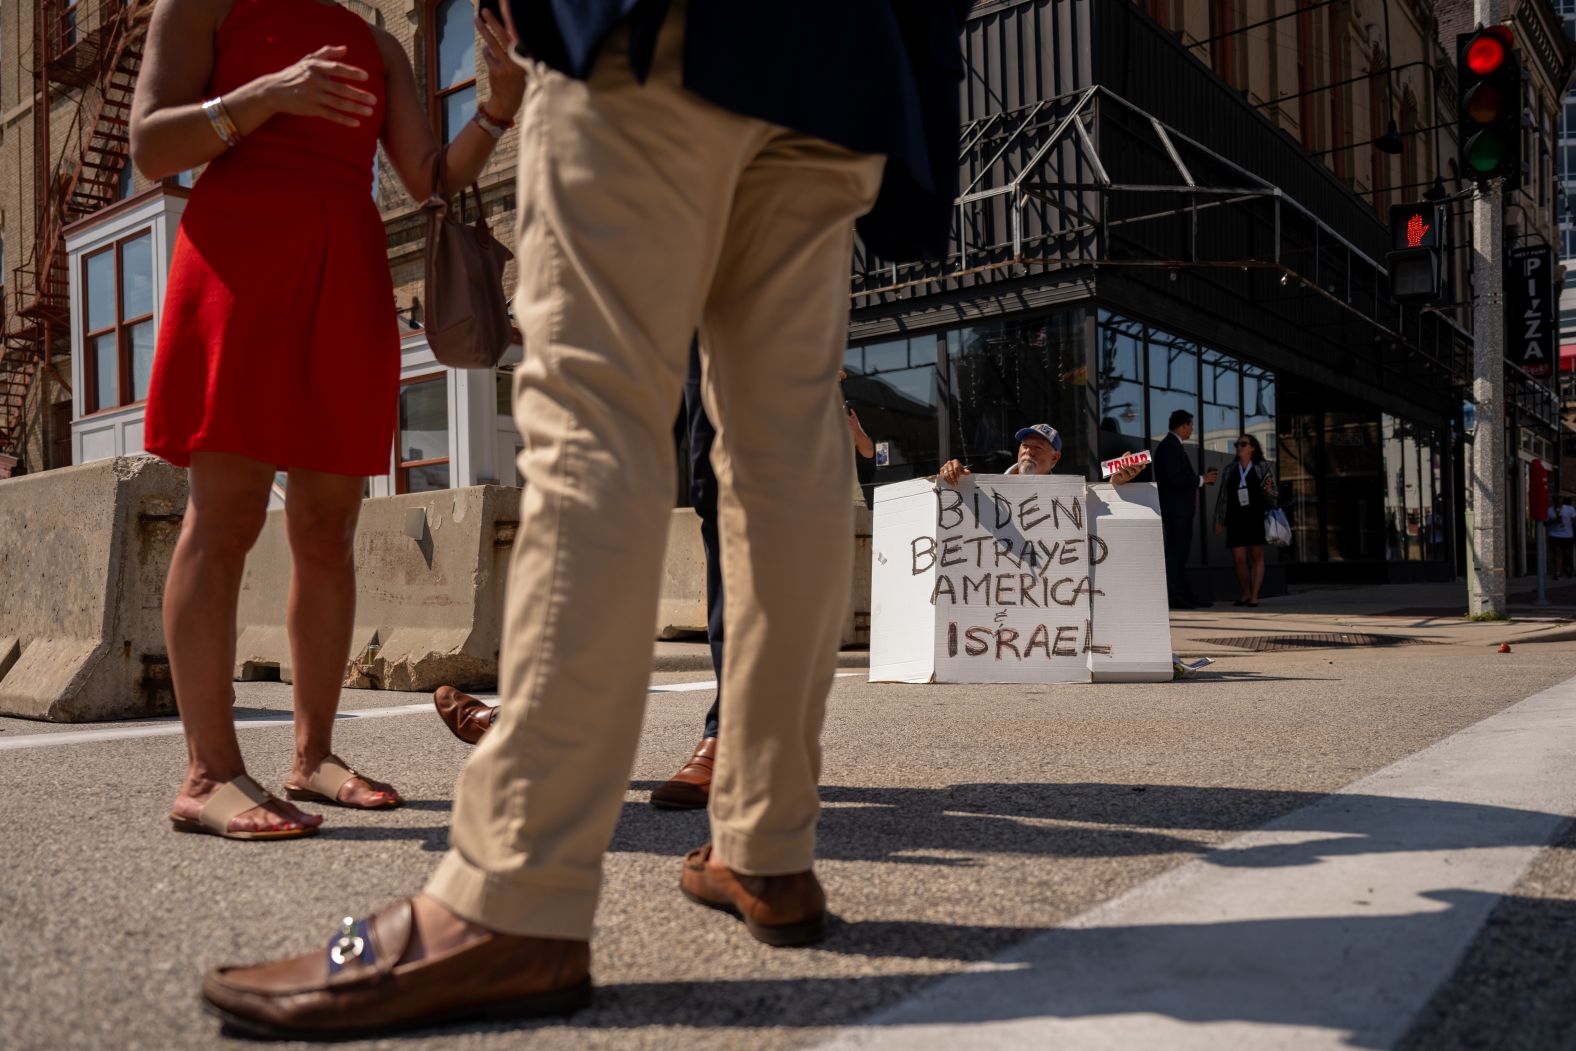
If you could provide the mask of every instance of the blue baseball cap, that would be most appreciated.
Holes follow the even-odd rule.
[[[1020,443],[1027,437],[1031,435],[1039,436],[1048,442],[1055,451],[1060,452],[1062,448],[1062,441],[1057,430],[1044,422],[1020,429],[1015,435],[1015,441]]]

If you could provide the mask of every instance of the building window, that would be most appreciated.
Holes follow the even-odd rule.
[[[1146,449],[1145,391],[1144,366],[1146,333],[1143,324],[1101,310],[1099,318],[1097,388],[1099,393],[1098,414],[1098,457],[1102,460]]]
[[[1172,21],[1170,17],[1169,0],[1141,0],[1141,8],[1162,27],[1171,28]]]
[[[147,395],[155,348],[154,307],[153,242],[151,231],[144,231],[84,257],[81,276],[85,316],[84,353],[86,372],[84,411],[90,413],[143,401]]]
[[[429,111],[434,117],[436,130],[441,142],[449,143],[462,128],[477,108],[476,49],[472,0],[439,0],[431,8],[431,27]]]
[[[1351,103],[1352,89],[1348,86],[1332,87],[1329,93],[1331,164],[1337,176],[1349,182],[1352,178],[1351,147],[1353,141]],[[1338,3],[1329,8],[1329,48],[1328,83],[1341,86],[1350,76],[1350,41],[1344,27],[1349,12],[1344,4]]]
[[[862,427],[874,440],[888,443],[888,462],[882,467],[881,483],[933,474],[940,467],[939,428],[941,397],[936,336],[928,335],[850,347],[845,354],[846,379],[842,386],[843,398],[855,409]]]
[[[1242,0],[1210,0],[1208,25],[1212,66],[1219,76],[1235,89],[1246,90],[1249,86],[1247,67],[1248,53],[1247,40],[1240,28],[1250,22]]]
[[[77,43],[78,37],[77,28],[78,0],[63,0],[58,24],[59,44],[62,51],[71,48]]]
[[[1374,209],[1382,217],[1386,216],[1389,163],[1390,155],[1373,146],[1369,151],[1371,156],[1371,172],[1370,176]],[[1384,74],[1371,74],[1367,82],[1369,105],[1369,119],[1370,137],[1377,138],[1385,126],[1384,94],[1385,90]],[[1371,68],[1378,69],[1380,64],[1376,58],[1371,64]]]
[[[419,378],[402,384],[399,395],[399,426],[395,459],[397,463],[395,492],[400,493],[417,493],[450,488],[448,395],[446,375]]]
[[[1315,153],[1323,149],[1322,116],[1324,110],[1316,90],[1321,86],[1316,82],[1318,66],[1314,57],[1322,50],[1320,29],[1322,24],[1312,9],[1299,8],[1296,18],[1296,30],[1299,122],[1302,142],[1307,150]]]

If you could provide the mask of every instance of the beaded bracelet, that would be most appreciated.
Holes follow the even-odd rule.
[[[512,119],[500,121],[490,115],[480,105],[471,119],[494,139],[500,139],[506,131],[515,125]]]
[[[229,147],[237,146],[241,139],[239,131],[228,112],[220,95],[202,102],[202,108],[217,136]]]

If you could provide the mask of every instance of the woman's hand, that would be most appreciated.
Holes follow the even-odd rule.
[[[371,116],[377,100],[374,94],[353,86],[346,81],[366,81],[369,77],[365,70],[339,61],[349,52],[345,46],[323,46],[294,64],[268,77],[266,96],[275,112],[320,117],[348,127],[357,127],[362,122],[358,118]]]
[[[510,56],[519,39],[511,29],[500,22],[490,10],[483,10],[475,22],[485,64],[489,91],[487,111],[493,119],[503,122],[511,121],[522,103],[525,86],[525,69]]]
[[[1214,531],[1217,535],[1223,532],[1224,528],[1223,524],[1218,522],[1214,524]]]

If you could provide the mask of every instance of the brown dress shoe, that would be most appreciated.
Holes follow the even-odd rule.
[[[813,871],[785,875],[755,876],[737,873],[711,857],[712,846],[708,844],[689,853],[684,860],[680,889],[692,902],[735,915],[742,920],[750,934],[763,943],[774,946],[800,946],[822,941],[826,927],[826,901],[824,892]]]
[[[708,737],[701,741],[686,764],[670,779],[652,792],[651,802],[654,807],[665,809],[701,809],[707,807],[718,743],[718,738]]]
[[[475,745],[496,720],[496,709],[482,701],[450,686],[441,686],[434,692],[434,703],[440,718],[456,737],[469,744]]]
[[[407,898],[360,921],[350,919],[325,950],[253,966],[217,968],[203,979],[203,1007],[236,1031],[267,1038],[316,1037],[346,1039],[476,1017],[511,1019],[570,1013],[590,1003],[590,946],[585,942],[494,933],[458,949],[411,963],[401,963],[412,940],[412,903]]]

